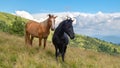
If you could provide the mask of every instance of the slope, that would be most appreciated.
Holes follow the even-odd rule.
[[[78,47],[86,49],[90,49],[95,51],[108,53],[111,54],[120,54],[120,46],[117,45],[112,43],[107,42],[103,40],[100,40],[96,38],[92,38],[87,36],[78,35],[77,34],[75,39],[70,41],[70,42],[72,45],[71,46],[75,45],[73,46]],[[2,12],[0,12],[0,21],[4,21],[5,22],[0,22],[0,31],[2,28],[2,31],[7,32],[11,34],[16,34],[22,36],[24,35],[24,26],[27,20],[23,18],[15,16],[14,15]],[[49,37],[48,40],[51,41],[52,36],[53,32],[52,32]],[[5,23],[7,24],[2,24]]]
[[[8,13],[2,12],[0,12],[0,21],[2,21],[8,24],[10,24],[15,21],[15,20],[18,16],[13,15]],[[26,21],[28,21],[26,19],[22,18],[21,19],[21,20]],[[20,18],[20,17],[19,16],[19,18]]]
[[[65,68],[119,68],[120,66],[120,56],[115,56],[107,54],[94,51],[90,50],[86,50],[81,48],[68,46],[68,48],[66,54],[65,61],[67,62],[63,63],[61,60],[61,58],[59,58],[59,62],[56,62],[54,52],[55,52],[54,47],[51,42],[47,42],[47,46],[45,50],[43,49],[43,45],[42,47],[38,47],[38,41],[36,38],[34,41],[34,46],[32,47],[27,48],[24,44],[24,37],[20,37],[8,34],[1,32],[0,33],[0,67],[3,68],[34,68]],[[74,46],[73,44],[72,46]]]
[[[120,46],[116,44],[114,44],[110,42],[106,42],[106,41],[95,38],[92,38],[88,36],[78,35],[75,36],[77,37],[73,40],[71,40],[71,45],[73,45],[77,47],[80,47],[85,49],[89,49],[100,52],[104,52],[112,55],[115,54],[120,54]]]

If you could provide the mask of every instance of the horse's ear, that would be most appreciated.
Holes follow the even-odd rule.
[[[69,16],[66,16],[67,19],[69,19]]]
[[[51,17],[51,14],[48,14],[49,17]]]
[[[74,21],[73,19],[72,22]]]
[[[66,15],[67,19],[73,19],[71,17],[67,16]]]
[[[58,17],[59,16],[55,16],[54,18]]]

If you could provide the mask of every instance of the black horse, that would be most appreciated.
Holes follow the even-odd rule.
[[[62,61],[64,61],[64,57],[67,47],[69,41],[68,36],[70,37],[71,39],[74,39],[75,35],[74,35],[74,30],[73,30],[72,22],[74,21],[70,18],[63,21],[59,25],[56,29],[52,38],[52,41],[55,47],[55,50],[56,50],[55,55],[56,55],[56,60],[59,60],[57,58],[60,55],[62,56]],[[67,36],[67,35],[69,35]]]

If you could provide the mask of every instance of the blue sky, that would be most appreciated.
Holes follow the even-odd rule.
[[[5,12],[13,13],[18,10],[22,10],[27,11],[31,13],[37,13],[52,12],[66,12],[64,11],[79,12],[94,13],[96,13],[100,11],[105,12],[103,13],[107,13],[120,12],[120,0],[1,0],[0,3],[0,11]]]
[[[78,18],[76,19],[77,23],[76,22],[74,29],[75,27],[75,32],[79,32],[78,33],[90,36],[97,36],[99,39],[99,36],[114,36],[119,38],[120,36],[120,0],[1,0],[0,3],[0,12],[4,12],[13,13],[19,15],[19,16],[22,15],[26,17],[30,17],[38,19],[42,17],[41,13],[51,13],[68,12],[80,12],[80,14]],[[115,41],[117,40],[120,44],[120,42],[117,38]],[[66,16],[64,15],[68,13],[66,13],[61,16]],[[18,13],[16,12],[14,11],[18,11]],[[75,17],[74,13],[73,16]],[[70,15],[72,15],[71,13]],[[24,14],[21,14],[22,13]],[[58,19],[59,21],[59,18]],[[113,41],[114,43],[114,40]]]

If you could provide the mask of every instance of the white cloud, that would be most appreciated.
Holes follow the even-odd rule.
[[[62,13],[44,13],[32,14],[32,16],[36,19],[38,19],[42,21],[45,20],[46,16],[46,15],[51,14],[55,15],[56,17],[57,15],[56,22],[56,28],[59,24],[59,23],[67,18],[67,16],[71,17],[74,21],[73,24],[76,24],[76,19],[74,18],[76,15],[76,13],[64,12],[60,12]]]
[[[75,20],[73,24],[74,24],[74,28],[76,33],[78,33],[91,36],[98,35],[120,35],[120,13],[105,13],[99,12],[94,14],[88,13],[72,12],[63,12],[59,13],[50,13],[55,15],[58,16],[56,20],[56,25],[58,25],[61,21],[65,19],[66,16],[70,16],[71,17]],[[47,18],[47,14],[50,14],[48,13],[43,13],[35,14],[31,14],[25,11],[16,11],[16,15],[20,15],[18,16],[24,17],[28,19],[31,19],[37,21],[42,21],[46,19]]]
[[[29,13],[25,11],[15,11],[16,15],[20,16],[27,19],[33,20],[33,16]]]
[[[22,17],[27,19],[36,21],[40,22],[41,21],[34,18],[33,17],[31,14],[25,11],[15,11],[15,15]]]
[[[92,36],[95,35],[120,35],[120,13],[105,13],[99,12],[95,14],[81,13],[76,17],[77,21],[77,24],[75,26],[75,30],[77,30],[77,32],[83,34]],[[79,29],[82,31],[78,31],[78,27]]]

